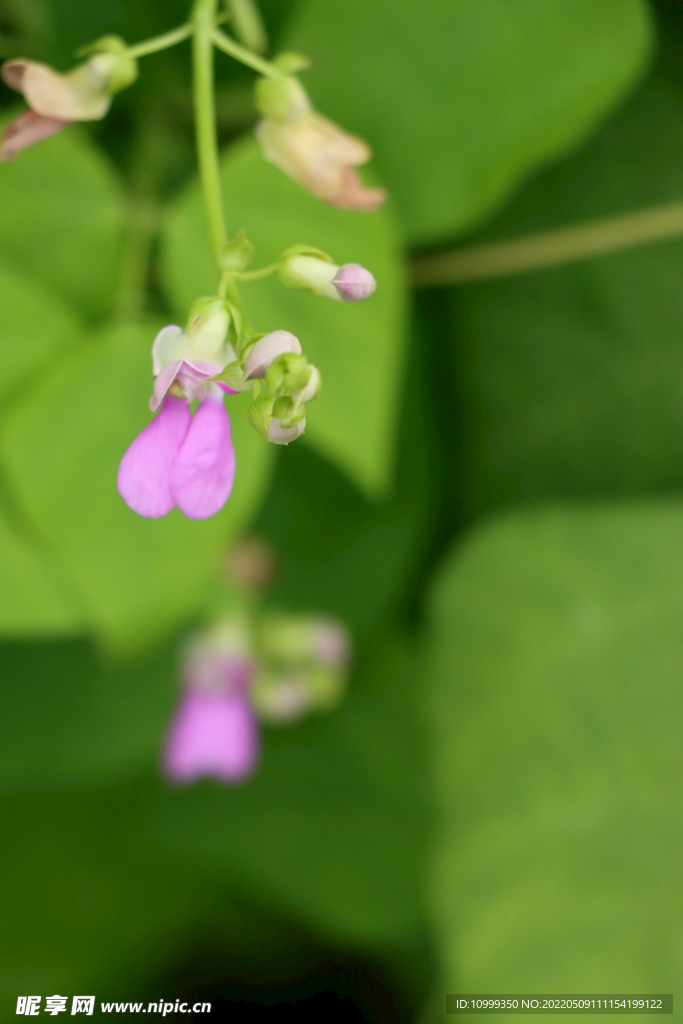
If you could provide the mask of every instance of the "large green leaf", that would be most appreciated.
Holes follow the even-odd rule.
[[[459,288],[454,303],[458,353],[458,380],[465,407],[465,439],[461,460],[463,500],[469,515],[518,497],[629,493],[670,490],[683,485],[683,443],[680,380],[683,376],[683,348],[680,343],[683,300],[679,282],[683,273],[683,241],[671,241],[562,267]],[[631,102],[581,155],[532,182],[509,211],[488,229],[484,237],[502,237],[682,197],[679,168],[683,159],[683,101],[677,92],[655,82]]]
[[[51,788],[120,778],[156,759],[165,726],[168,721],[178,688],[174,645],[168,645],[139,661],[110,664],[97,658],[87,641],[4,643],[0,649],[3,670],[0,691],[0,784],[2,789]]]
[[[77,128],[70,127],[64,132],[21,153],[15,162],[0,166],[0,256],[78,305],[89,315],[100,315],[110,308],[116,282],[125,210],[121,188],[112,169],[98,150]]]
[[[305,243],[325,250],[339,263],[358,262],[368,267],[378,279],[378,292],[363,304],[351,305],[285,289],[275,277],[245,285],[244,294],[257,331],[287,329],[298,336],[309,359],[321,369],[324,390],[307,415],[306,441],[341,467],[365,492],[375,495],[388,488],[394,451],[394,436],[406,332],[399,245],[391,214],[386,210],[370,215],[342,211],[321,205],[261,158],[255,142],[246,142],[229,149],[222,162],[222,180],[231,231],[244,227],[257,249],[257,265],[268,265],[290,244]],[[169,220],[163,261],[166,286],[182,323],[195,297],[216,291],[216,278],[208,246],[202,201],[196,182],[179,199]]]
[[[145,520],[128,510],[116,492],[116,471],[122,454],[149,417],[148,400],[151,383],[150,348],[156,324],[127,325],[94,337],[65,360],[10,413],[0,444],[5,464],[20,504],[37,534],[48,544],[80,594],[84,619],[111,644],[125,646],[147,642],[196,609],[215,570],[220,549],[233,533],[244,528],[255,512],[268,478],[272,452],[246,421],[246,396],[230,399],[238,469],[233,495],[221,514],[203,522],[190,522],[177,511],[158,521]]]
[[[443,991],[486,992],[672,992],[680,982],[679,925],[681,910],[680,853],[683,836],[680,815],[683,776],[681,688],[683,657],[683,504],[674,501],[552,508],[504,516],[477,530],[447,559],[433,594],[429,706],[435,751],[434,780],[440,824],[434,843],[431,900],[446,974]]]
[[[18,993],[63,994],[96,993],[98,999],[141,999],[149,974],[161,973],[176,949],[186,949],[196,934],[198,920],[226,943],[235,935],[235,899],[227,879],[188,862],[186,858],[143,841],[132,843],[128,822],[139,798],[135,786],[73,790],[67,794],[5,794],[0,805],[4,835],[0,859],[0,883],[4,925],[0,939],[0,1020],[15,1019]],[[148,998],[160,999],[158,989]],[[244,918],[239,919],[244,934]]]
[[[370,140],[412,240],[423,241],[448,234],[474,222],[500,203],[530,170],[574,146],[618,100],[640,72],[651,44],[646,5],[639,0],[536,0],[424,0],[418,7],[408,0],[350,0],[336,7],[332,18],[327,0],[304,0],[288,36],[287,45],[311,56],[315,67],[304,77],[320,110]]]
[[[59,354],[63,354],[80,340],[82,329],[72,313],[57,299],[34,283],[0,265],[0,307],[2,311],[0,334],[0,357],[2,368],[0,379],[0,399],[11,406],[31,379],[45,373]],[[54,566],[11,521],[6,512],[12,513],[11,505],[0,512],[0,629],[2,635],[51,634],[73,631],[78,620],[57,578]]]
[[[58,353],[62,353],[81,339],[82,328],[72,311],[57,298],[28,278],[17,273],[8,266],[0,265],[0,307],[3,313],[0,328],[0,358],[2,362],[2,372],[0,376],[0,399],[11,402],[17,389],[31,376],[37,376],[44,372]]]

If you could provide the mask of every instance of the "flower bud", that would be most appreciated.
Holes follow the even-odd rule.
[[[262,670],[255,679],[252,691],[253,706],[261,719],[271,723],[286,723],[296,720],[313,711],[329,710],[338,704],[344,692],[346,680],[343,673],[305,666],[282,671]]]
[[[305,663],[330,668],[346,668],[351,658],[351,644],[348,632],[343,623],[331,617],[308,615],[272,615],[263,623],[258,635],[258,647],[263,656],[278,663],[301,664]]]
[[[356,302],[364,300],[374,293],[376,289],[376,282],[371,272],[357,263],[349,263],[339,267],[331,283],[340,298],[348,302]]]
[[[225,363],[225,349],[231,317],[224,301],[214,296],[199,298],[192,304],[185,329],[188,348],[196,359],[210,360]]]
[[[283,330],[279,330],[270,333],[256,341],[248,352],[244,368],[244,381],[259,380],[264,379],[273,360],[285,353],[301,354],[301,346],[297,338],[289,332]]]
[[[280,420],[276,418],[271,418],[268,429],[269,439],[273,442],[277,444],[287,445],[298,438],[305,431],[306,421],[304,416],[294,427],[288,428],[284,427]]]
[[[272,361],[266,373],[266,386],[271,393],[277,396],[292,395],[296,392],[301,392],[309,383],[313,369],[304,356],[293,352],[285,352]]]
[[[223,245],[217,262],[222,270],[230,270],[243,271],[249,266],[253,259],[255,248],[242,228],[233,239]]]
[[[280,265],[278,271],[281,282],[287,287],[338,300],[342,298],[332,283],[339,268],[333,263],[321,260],[314,257],[301,255],[290,257]]]

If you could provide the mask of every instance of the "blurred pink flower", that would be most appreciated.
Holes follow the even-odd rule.
[[[137,75],[136,62],[126,55],[124,45],[120,52],[99,52],[67,74],[60,74],[45,64],[28,60],[14,60],[3,63],[1,71],[3,80],[11,88],[23,94],[29,108],[8,125],[3,134],[0,146],[0,160],[7,161],[14,159],[18,152],[60,131],[74,121],[98,120],[105,116],[110,107],[113,93],[132,83]]]
[[[259,739],[257,723],[249,698],[249,690],[254,664],[235,655],[209,648],[199,658],[191,656],[186,665],[186,688],[167,735],[163,760],[165,772],[170,780],[180,783],[190,783],[201,777],[209,776],[227,783],[239,782],[253,771],[258,757]]]

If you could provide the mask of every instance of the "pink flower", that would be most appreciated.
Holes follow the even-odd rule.
[[[214,384],[192,418],[186,400],[170,395],[166,396],[159,413],[134,440],[121,460],[117,480],[118,493],[132,510],[147,518],[157,518],[166,515],[176,506],[190,519],[205,519],[219,512],[231,494],[235,470],[235,458],[228,415],[224,407],[222,391]]]
[[[258,728],[249,697],[249,690],[254,668],[253,663],[236,652],[221,649],[220,644],[208,642],[188,658],[186,664],[186,688],[167,735],[163,759],[166,776],[177,783],[189,783],[207,775],[227,783],[239,782],[252,772],[257,761],[259,746]]]
[[[146,518],[160,518],[177,506],[188,519],[203,519],[216,514],[223,506],[231,493],[235,474],[235,458],[229,418],[223,404],[223,392],[232,390],[209,380],[234,358],[234,352],[226,339],[228,320],[221,303],[204,303],[204,313],[196,317],[196,329],[187,333],[177,326],[166,327],[157,335],[152,348],[153,367],[155,378],[150,407],[158,414],[134,440],[121,460],[117,480],[118,493],[132,510]],[[200,401],[194,416],[190,415],[189,402]]]
[[[273,79],[261,79],[256,88],[257,105],[265,118],[256,126],[256,134],[265,158],[318,198],[340,208],[371,211],[382,205],[387,197],[384,189],[365,187],[354,168],[370,160],[372,153],[368,145],[361,139],[349,134],[314,110],[303,87],[293,76]]]

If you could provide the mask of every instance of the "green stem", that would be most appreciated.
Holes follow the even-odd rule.
[[[216,0],[196,0],[193,15],[193,84],[198,162],[209,232],[214,257],[218,265],[220,254],[227,240],[224,218],[216,132],[213,69],[213,48],[212,35],[214,31]]]
[[[236,272],[234,275],[235,279],[242,281],[252,281],[264,278],[277,271],[280,264],[276,263],[263,268],[248,272]]]
[[[188,38],[192,35],[193,27],[189,22],[182,25],[176,29],[164,34],[128,48],[127,55],[132,58],[142,57],[174,46]]]
[[[266,77],[279,77],[281,74],[275,66],[239,44],[217,28],[212,31],[212,42],[224,52]]]
[[[464,247],[450,252],[416,259],[413,264],[413,282],[416,287],[457,283],[511,275],[595,257],[649,243],[655,242],[683,234],[683,201],[670,204],[514,239]]]

